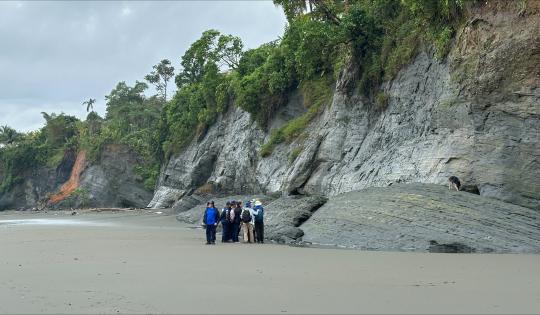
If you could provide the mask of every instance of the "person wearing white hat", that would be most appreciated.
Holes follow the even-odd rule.
[[[254,204],[253,213],[255,228],[255,239],[257,243],[264,243],[264,209],[260,200],[256,200]]]

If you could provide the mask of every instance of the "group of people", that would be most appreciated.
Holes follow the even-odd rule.
[[[226,243],[231,242],[238,243],[241,230],[243,233],[243,241],[246,243],[264,243],[264,209],[260,200],[252,200],[246,202],[244,207],[242,201],[231,201],[227,202],[225,207],[220,211],[215,207],[214,201],[208,202],[203,215],[203,225],[206,230],[206,244],[215,244],[216,240],[216,231],[220,222],[222,226],[222,242]]]

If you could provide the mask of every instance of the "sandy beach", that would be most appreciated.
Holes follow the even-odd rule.
[[[540,313],[540,255],[426,254],[395,252],[372,252],[348,250],[292,247],[278,245],[218,244],[214,246],[204,245],[204,231],[179,223],[171,216],[149,212],[136,211],[112,213],[85,213],[74,216],[64,213],[35,214],[10,212],[0,213],[0,283],[0,313],[279,313]]]

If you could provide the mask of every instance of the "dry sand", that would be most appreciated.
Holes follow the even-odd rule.
[[[174,217],[152,213],[89,213],[75,216],[47,214],[35,215],[13,213],[0,213],[0,313],[342,313],[540,313],[540,255],[466,255],[368,252],[330,249],[296,248],[276,245],[220,244],[213,246],[204,245],[204,231],[189,228],[177,222]]]

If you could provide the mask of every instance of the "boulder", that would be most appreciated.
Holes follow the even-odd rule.
[[[326,202],[326,198],[319,196],[291,196],[280,198],[264,206],[265,212],[265,238],[273,240],[282,243],[292,243],[303,236],[303,232],[299,227],[304,222],[309,219],[314,212]]]

